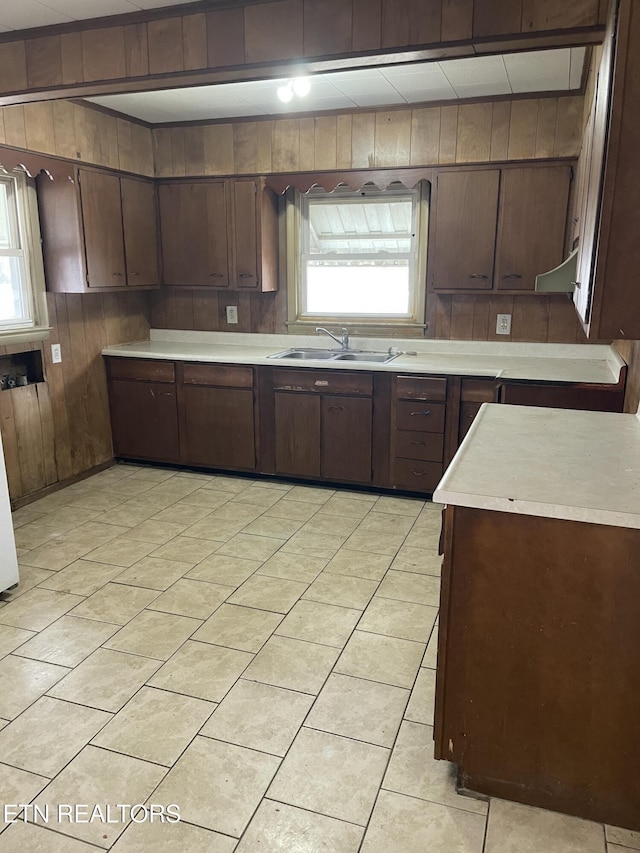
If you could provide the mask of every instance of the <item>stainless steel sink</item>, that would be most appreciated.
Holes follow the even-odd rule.
[[[349,351],[307,348],[293,348],[268,356],[269,358],[278,359],[308,360],[341,361],[373,363],[387,363],[397,357],[400,353],[393,353]]]

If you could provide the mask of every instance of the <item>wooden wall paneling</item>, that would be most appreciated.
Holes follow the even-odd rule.
[[[441,108],[441,119],[438,161],[440,164],[453,163],[456,161],[457,138],[458,114],[458,106],[447,106]]]
[[[465,163],[490,161],[492,128],[492,104],[488,104],[468,104],[460,105],[458,109],[458,116],[456,150],[456,161]]]
[[[348,114],[342,114],[337,116],[337,122],[336,131],[337,135],[336,148],[336,164],[338,169],[349,169],[352,165],[351,161],[352,153],[352,116]]]
[[[62,80],[63,85],[71,85],[82,81],[84,77],[84,73],[82,57],[82,40],[80,31],[60,34],[60,41]]]
[[[411,110],[396,110],[387,112],[376,112],[375,117],[375,134],[374,163],[376,167],[394,166],[400,163],[410,163],[411,129]]]
[[[62,67],[61,44],[60,36],[46,36],[27,40],[26,45],[27,84],[30,88],[51,87],[62,84]]]
[[[125,171],[133,171],[132,166],[134,155],[133,149],[132,126],[130,122],[119,118],[116,119],[117,125],[118,154],[119,164],[119,168]]]
[[[522,32],[552,30],[562,27],[571,27],[594,26],[598,23],[599,7],[598,0],[565,0],[561,4],[554,0],[522,0]]]
[[[549,317],[549,309],[547,301],[536,296],[527,296],[513,300],[513,308],[511,338],[515,340],[529,342],[541,341],[546,342],[548,337]]]
[[[47,486],[44,463],[44,448],[40,410],[36,384],[15,389],[11,392],[17,440],[17,447],[22,489],[24,494],[29,494]]]
[[[375,149],[376,114],[372,112],[370,113],[357,113],[353,115],[352,132],[352,164],[353,168],[372,168],[375,163],[374,153]]]
[[[352,0],[352,12],[353,16],[352,31],[352,51],[361,52],[380,49],[381,45],[382,31],[382,0]]]
[[[6,141],[5,136],[4,118],[4,114],[2,109],[0,109],[0,144],[5,144]]]
[[[294,119],[280,119],[273,122],[272,148],[272,171],[279,172],[298,171],[300,158],[299,129],[299,122]]]
[[[71,452],[71,431],[67,413],[66,390],[62,365],[58,363],[54,365],[51,358],[51,348],[48,344],[42,347],[43,355],[43,363],[46,381],[48,385],[51,409],[51,419],[54,442],[54,457],[57,477],[58,481],[66,479],[74,475]],[[47,303],[50,323],[53,329],[51,336],[51,341],[58,342],[59,336],[55,294],[47,294]]]
[[[153,144],[151,129],[135,123],[131,123],[132,139],[132,171],[150,177],[154,176]]]
[[[84,334],[87,356],[85,374],[92,391],[92,407],[89,413],[89,425],[91,429],[91,442],[92,466],[108,460],[112,455],[112,447],[105,365],[101,353],[107,342],[104,312],[104,301],[101,293],[82,298]]]
[[[245,63],[245,18],[244,7],[235,9],[223,9],[207,13],[207,45],[208,67],[236,66]]]
[[[219,293],[213,290],[208,291],[198,290],[193,290],[193,297],[194,330],[213,331],[218,329],[219,311]]]
[[[578,340],[579,321],[571,299],[562,293],[557,295],[548,296],[549,310],[547,342],[552,343],[561,343],[574,342]]]
[[[303,56],[303,0],[277,0],[277,2],[245,6],[244,11],[245,35],[245,62],[250,63],[267,62],[277,60],[299,58]]]
[[[24,104],[24,117],[26,145],[29,149],[51,154],[55,153],[54,125],[53,120],[53,109],[51,101]]]
[[[533,159],[535,154],[538,120],[539,103],[537,99],[524,99],[522,100],[514,100],[511,104],[511,116],[508,154],[508,160]]]
[[[272,153],[273,139],[273,121],[262,121],[257,123],[257,132],[256,136],[257,152],[257,170],[258,174],[273,171]]]
[[[77,155],[77,151],[75,127],[75,105],[65,100],[60,100],[52,102],[53,120],[53,130],[55,153],[60,156],[70,159],[76,159]]]
[[[511,118],[511,101],[502,101],[500,102],[494,102],[492,106],[492,123],[490,157],[490,161],[503,161],[507,159],[508,153]]]
[[[147,21],[148,33],[149,69],[151,74],[158,74],[184,70],[184,54],[182,17],[173,17]]]
[[[539,100],[539,105],[534,156],[537,158],[553,158],[556,144],[556,129],[558,117],[558,98],[546,98]]]
[[[431,300],[433,307],[434,313],[433,317],[434,329],[433,337],[448,340],[450,336],[452,305],[452,296],[433,295]]]
[[[180,288],[176,288],[174,296],[175,306],[175,328],[180,329],[192,329],[194,324],[193,290]]]
[[[12,146],[22,148],[26,148],[26,136],[24,112],[24,108],[21,104],[4,108],[4,123],[6,144]]]
[[[200,125],[187,126],[183,128],[185,160],[185,175],[202,175],[206,174],[205,152],[205,128]]]
[[[190,15],[186,15],[182,19],[183,59],[184,70],[207,68],[208,63],[207,17],[203,12]]]
[[[97,464],[94,449],[94,430],[101,428],[94,415],[95,410],[100,410],[99,394],[90,381],[87,369],[89,357],[85,335],[86,331],[83,310],[83,297],[79,294],[66,295],[67,310],[69,323],[68,329],[71,357],[66,359],[73,364],[70,368],[74,392],[72,409],[73,413],[70,419],[74,429],[73,449],[75,453],[74,461],[76,470],[85,470]],[[87,298],[94,298],[94,294],[90,294]],[[100,299],[100,294],[95,294],[96,298]],[[65,370],[65,381],[67,375]]]
[[[148,30],[146,21],[138,23],[132,24],[124,26],[125,52],[125,59],[127,76],[133,77],[140,76],[144,76],[149,74],[149,57]]]
[[[598,15],[598,21],[602,26],[606,25],[608,15],[609,5],[612,0],[599,0]]]
[[[314,123],[314,161],[315,159],[314,168],[318,170],[331,170],[337,168],[337,120],[335,116],[324,116],[315,118]],[[304,149],[301,138],[300,148],[302,160],[302,153]]]
[[[158,328],[163,329],[168,328],[166,320],[165,306],[166,304],[165,297],[166,295],[164,287],[160,289],[149,293],[150,305],[150,323],[152,328]]]
[[[583,99],[580,95],[558,98],[558,107],[555,146],[553,156],[558,157],[566,157],[577,156],[581,148],[582,136],[582,129],[580,119],[583,112]]]
[[[210,175],[234,174],[233,128],[230,124],[204,126],[204,142],[205,174]]]
[[[65,388],[68,392],[66,398],[68,421],[70,428],[70,451],[73,474],[89,468],[90,462],[85,451],[85,444],[88,431],[88,422],[85,401],[85,389],[82,377],[83,361],[79,358],[77,345],[74,352],[72,345],[71,327],[74,321],[82,333],[82,315],[79,295],[55,294],[55,302],[58,324],[58,340],[61,346],[62,360],[61,366]],[[75,302],[73,313],[69,314],[68,305]]]
[[[13,392],[6,393],[0,393],[0,423],[9,491],[12,498],[21,497],[25,492],[23,487],[19,461],[18,442],[13,407]]]
[[[475,298],[473,295],[459,295],[451,299],[451,310],[449,332],[449,338],[456,340],[467,340],[472,339],[473,333],[473,329]]]
[[[165,288],[163,292],[164,298],[164,308],[166,328],[175,329],[179,328],[177,324],[176,297],[176,288]]]
[[[521,31],[522,13],[522,0],[474,0],[473,27],[473,38],[481,38],[486,36],[517,33]]]
[[[126,59],[124,26],[82,31],[81,36],[82,47],[83,79],[87,82],[120,78],[126,76]]]
[[[442,9],[441,0],[382,0],[382,47],[394,47],[404,45],[432,44],[441,41]]]
[[[305,171],[314,171],[316,168],[316,154],[315,150],[316,142],[316,129],[315,124],[316,120],[312,116],[299,118],[299,140],[300,152],[299,169]]]
[[[0,44],[0,78],[3,90],[10,91],[25,89],[27,86],[27,71],[26,48],[25,42],[21,40],[19,41],[5,42]]]
[[[474,0],[443,0],[442,5],[442,18],[441,37],[444,42],[464,40],[472,39],[473,29],[473,16]]]
[[[118,129],[118,121],[115,117],[94,109],[85,109],[84,114],[84,125],[90,161],[96,164],[118,169],[121,162],[121,146]],[[129,151],[133,151],[135,147],[128,133],[127,138]],[[122,122],[122,131],[126,128],[133,128],[130,122]],[[131,159],[123,161],[132,164]]]
[[[489,298],[489,307],[488,340],[506,342],[513,339],[514,332],[513,327],[510,335],[500,335],[496,334],[496,315],[500,313],[511,314],[513,318],[514,308],[514,296],[492,295],[487,298]],[[517,300],[522,299],[518,295]]]
[[[233,144],[234,168],[236,174],[253,174],[257,172],[257,122],[238,122],[233,125]]]
[[[412,110],[411,127],[410,160],[410,165],[414,166],[434,164],[438,162],[439,155],[441,108],[435,107],[433,108],[417,108]]]
[[[472,340],[487,340],[489,331],[490,313],[489,311],[490,307],[489,301],[486,297],[476,296],[474,299],[474,311],[472,333]]]
[[[184,127],[175,127],[169,129],[171,154],[171,169],[170,176],[178,177],[185,176],[185,156]]]
[[[343,54],[351,52],[352,42],[352,4],[343,0],[303,0],[303,50],[305,56],[319,56],[336,53]]]

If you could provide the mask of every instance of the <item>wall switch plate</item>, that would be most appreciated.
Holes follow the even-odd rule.
[[[61,346],[58,342],[58,344],[51,344],[51,354],[53,363],[61,363],[62,361]]]
[[[511,324],[512,314],[497,314],[496,325],[496,334],[501,335],[510,335],[511,331]]]
[[[228,324],[238,324],[238,311],[237,306],[226,306],[226,319]]]

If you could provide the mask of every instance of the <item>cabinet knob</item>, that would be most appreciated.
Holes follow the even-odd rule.
[[[138,276],[141,274],[138,272],[130,272],[129,275],[132,276]]]
[[[475,279],[484,279],[484,280],[488,279],[488,275],[482,274],[471,274],[468,278]]]
[[[502,276],[503,279],[522,279],[522,275],[518,274],[507,274]]]
[[[418,411],[412,412],[411,411],[410,416],[420,416],[420,415],[424,416],[428,416],[431,414],[430,410],[424,410],[422,411]]]
[[[123,273],[121,272],[115,272],[114,271],[113,276],[122,277],[123,275]]]

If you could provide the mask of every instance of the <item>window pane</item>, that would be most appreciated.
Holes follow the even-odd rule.
[[[9,215],[8,193],[7,192],[8,187],[6,183],[0,182],[0,249],[7,249],[11,247],[11,233]]]
[[[309,245],[308,250],[310,254],[351,254],[408,253],[412,251],[413,199],[384,201],[368,198],[362,200],[325,203],[309,201]]]
[[[19,259],[14,257],[0,257],[0,324],[10,324],[22,321],[27,323],[28,317],[21,282],[21,272]]]
[[[405,316],[410,313],[410,274],[408,261],[399,261],[368,263],[362,262],[317,262],[310,261],[307,265],[306,314],[325,315],[335,314]]]

